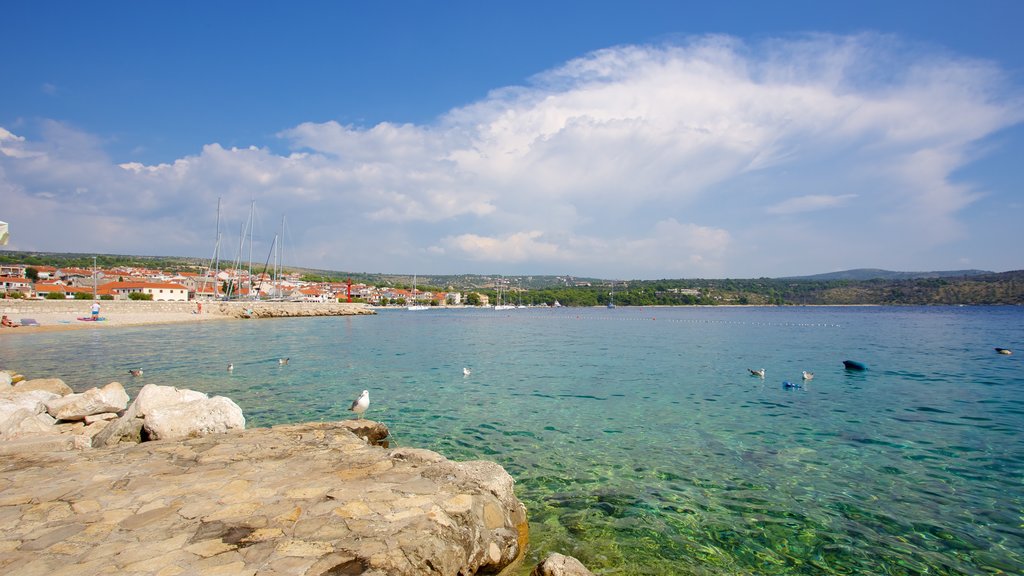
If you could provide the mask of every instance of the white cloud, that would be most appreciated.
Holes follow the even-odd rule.
[[[772,214],[791,214],[807,212],[840,207],[846,204],[851,200],[858,196],[854,194],[830,195],[813,194],[790,198],[779,203],[766,208],[766,212]]]
[[[992,63],[906,50],[891,36],[815,36],[748,45],[729,37],[702,37],[677,45],[616,47],[591,53],[536,76],[525,86],[497,88],[483,100],[455,109],[431,125],[382,123],[368,128],[309,122],[278,132],[293,152],[282,156],[263,146],[230,149],[211,142],[195,155],[158,165],[112,164],[98,139],[59,122],[44,121],[39,136],[29,139],[0,128],[0,182],[8,221],[33,217],[46,231],[17,240],[27,247],[203,255],[211,250],[214,209],[219,196],[236,230],[254,198],[261,214],[260,235],[268,246],[282,214],[288,214],[297,264],[351,270],[455,272],[510,268],[509,272],[586,274],[622,277],[781,275],[832,269],[838,256],[862,266],[899,238],[908,269],[914,257],[971,238],[964,210],[984,197],[982,188],[953,178],[974,156],[980,141],[1024,118],[1019,87],[1009,86]],[[814,211],[815,217],[794,232],[789,215]],[[96,233],[109,225],[116,235]]]

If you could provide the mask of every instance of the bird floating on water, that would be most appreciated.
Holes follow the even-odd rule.
[[[143,370],[141,369],[129,369],[128,371],[130,375],[137,377],[138,376],[142,376],[143,374]]]
[[[1008,349],[1004,348],[996,347],[995,350],[997,353],[1005,355],[1011,355],[1012,351]]]
[[[232,372],[234,368],[233,363],[228,363],[227,367],[227,371],[230,372]]]
[[[761,378],[765,378],[765,369],[763,368],[757,370],[748,368],[749,372],[754,376],[757,376]]]
[[[368,409],[369,403],[369,395],[367,390],[363,390],[361,394],[357,399],[353,401],[349,409],[357,414],[357,418],[361,418],[363,413]]]
[[[803,370],[802,375],[803,380],[807,380],[808,381],[813,379],[814,377],[814,372],[804,371]]]
[[[280,365],[287,365],[289,362],[290,358],[286,358],[280,358],[278,361]]]
[[[471,369],[467,367],[464,367],[463,370],[463,375],[466,376],[470,376],[471,374]]]

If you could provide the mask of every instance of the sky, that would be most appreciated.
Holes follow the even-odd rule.
[[[342,271],[399,274],[567,275],[613,279],[784,277],[865,268],[911,271],[979,269],[999,272],[1024,268],[1024,192],[1024,3],[1015,0],[706,2],[662,1],[241,2],[20,2],[0,1],[6,50],[0,61],[0,220],[10,223],[10,250],[220,258]]]

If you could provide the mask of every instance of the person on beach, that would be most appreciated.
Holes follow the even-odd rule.
[[[10,320],[9,319],[7,315],[3,315],[1,320],[0,321],[0,325],[4,326],[5,327],[17,327],[20,325],[15,323]]]
[[[91,307],[91,317],[93,321],[98,321],[99,318],[100,306],[98,302],[94,301]]]

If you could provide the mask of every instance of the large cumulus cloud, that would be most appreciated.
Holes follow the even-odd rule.
[[[988,192],[979,185],[955,180],[954,173],[977,157],[980,142],[1023,118],[1020,94],[995,65],[903,43],[891,37],[868,34],[853,36],[813,35],[748,44],[731,37],[703,37],[672,45],[614,47],[588,54],[513,87],[498,87],[483,100],[452,110],[431,125],[383,124],[363,127],[311,121],[278,132],[289,153],[272,153],[269,143],[229,150],[211,142],[194,155],[153,166],[111,161],[97,138],[57,121],[46,121],[35,140],[0,128],[0,184],[6,217],[15,232],[12,248],[202,255],[212,248],[213,207],[220,196],[236,230],[254,199],[263,217],[258,234],[266,246],[282,213],[292,226],[285,238],[296,264],[336,269],[405,272],[570,273],[611,277],[752,276],[811,272],[864,265],[910,269],[936,249],[967,242],[972,230],[961,214]]]

